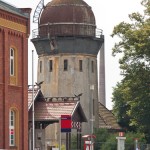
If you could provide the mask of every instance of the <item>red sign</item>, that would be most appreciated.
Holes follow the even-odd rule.
[[[119,132],[119,136],[122,137],[124,136],[124,132]]]
[[[14,130],[12,129],[11,128],[10,134],[14,134]]]
[[[61,115],[61,132],[71,132],[72,123],[71,125],[72,122],[71,119],[71,115]]]

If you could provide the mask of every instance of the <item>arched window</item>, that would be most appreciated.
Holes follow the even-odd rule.
[[[16,116],[16,114],[14,110],[10,110],[9,115],[9,145],[11,146],[15,146],[15,127],[16,125],[15,124],[16,120],[15,122]]]
[[[17,76],[18,72],[17,74],[18,67],[17,58],[17,49],[16,49],[12,47],[10,47],[10,84],[13,85],[17,85]]]
[[[13,76],[15,75],[15,50],[12,48],[10,48],[10,75]]]

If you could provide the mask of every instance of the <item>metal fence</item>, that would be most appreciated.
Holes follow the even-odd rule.
[[[117,141],[113,143],[111,142],[95,142],[94,145],[94,150],[117,150]],[[138,150],[150,150],[150,144],[140,143],[138,143]],[[133,143],[125,143],[125,150],[136,150],[134,141]],[[78,150],[76,146],[76,142],[73,142],[71,145],[71,150]],[[84,148],[84,145],[82,141],[82,143],[81,150],[85,149]]]

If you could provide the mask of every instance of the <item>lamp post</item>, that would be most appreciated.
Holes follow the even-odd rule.
[[[94,122],[93,117],[93,97],[94,85],[90,85],[91,95],[91,101],[90,105],[92,106],[90,106],[91,112],[91,118],[90,116],[91,120],[90,118],[91,124],[91,143],[90,150],[93,150],[93,143],[92,139],[93,131],[93,120]]]
[[[93,133],[93,97],[94,85],[90,85],[91,95],[91,101],[90,105],[92,106],[90,106],[91,112],[91,120],[90,118],[91,124],[91,136]]]
[[[32,130],[33,134],[32,132],[33,136],[32,138],[33,138],[32,142],[33,144],[32,147],[33,145],[33,150],[35,149],[35,123],[34,119],[35,121],[34,116],[34,50],[32,50]]]
[[[61,150],[61,116],[59,119],[59,150]]]

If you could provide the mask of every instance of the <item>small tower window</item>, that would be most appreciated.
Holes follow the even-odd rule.
[[[91,64],[91,70],[93,74],[94,72],[94,61],[92,61]]]
[[[53,68],[53,61],[51,60],[49,60],[49,72],[52,72]]]
[[[40,61],[40,74],[42,71],[42,61]]]
[[[64,71],[67,71],[68,69],[68,60],[66,58],[64,61]]]
[[[82,72],[83,70],[83,61],[81,60],[79,60],[79,71]]]

